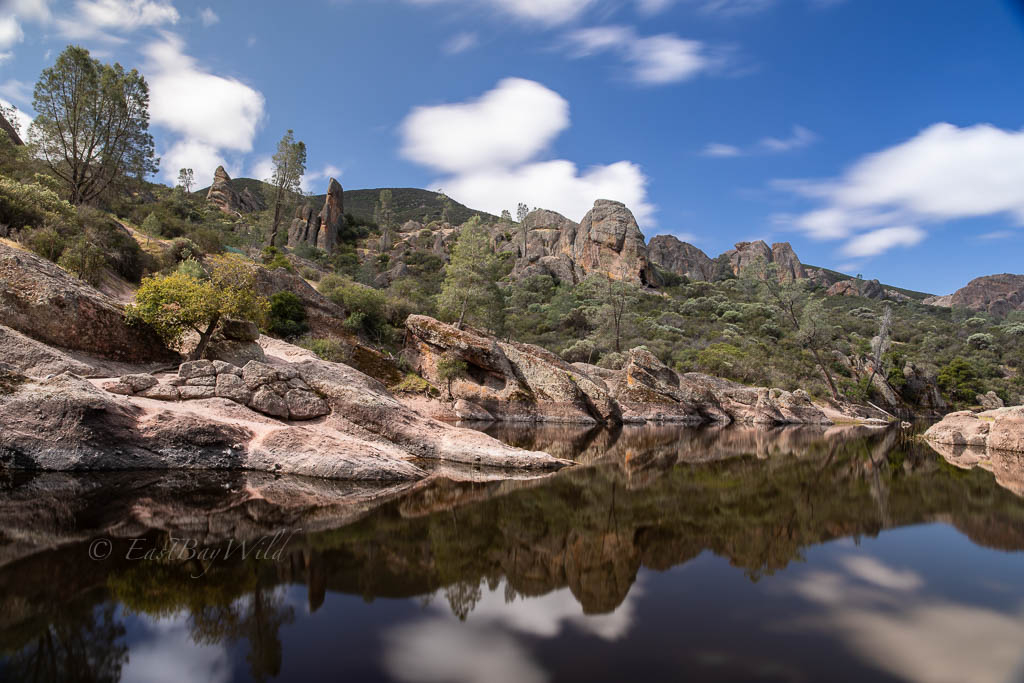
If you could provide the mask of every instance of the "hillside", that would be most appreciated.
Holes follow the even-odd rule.
[[[372,189],[344,190],[344,212],[353,215],[360,223],[373,224],[381,189],[391,189],[393,210],[395,215],[395,222],[400,225],[410,220],[426,223],[441,219],[444,208],[443,202],[437,192],[414,188],[374,188]],[[497,217],[482,211],[475,210],[449,198],[449,222],[458,226],[478,214],[486,220],[493,220]],[[260,180],[248,178],[232,178],[230,184],[240,194],[245,188],[258,196],[266,189],[273,191],[268,184]],[[326,198],[326,194],[319,194],[306,197],[302,200],[314,206],[322,206]],[[209,190],[209,185],[194,192],[196,196],[205,197]]]

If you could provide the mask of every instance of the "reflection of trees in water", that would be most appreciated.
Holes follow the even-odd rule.
[[[809,546],[846,536],[875,535],[882,529],[940,519],[949,520],[978,543],[1009,549],[1024,549],[1024,500],[997,486],[988,472],[959,470],[898,430],[857,432],[810,430],[624,430],[588,430],[574,442],[598,453],[596,466],[571,468],[544,480],[480,483],[442,481],[376,508],[354,523],[299,537],[282,562],[216,562],[212,564],[139,562],[82,567],[84,548],[39,561],[35,574],[67,576],[92,571],[90,586],[104,585],[132,611],[157,616],[188,613],[193,638],[204,644],[249,641],[249,665],[255,678],[271,677],[282,668],[280,629],[295,618],[274,585],[307,583],[311,610],[320,605],[327,590],[363,596],[368,600],[442,594],[457,617],[464,618],[480,603],[483,581],[494,589],[503,583],[507,602],[568,587],[587,614],[611,612],[625,599],[641,566],[664,571],[709,551],[724,557],[754,580],[787,566]],[[0,617],[14,613],[14,602],[4,592],[29,596],[41,623],[57,629],[62,617],[57,583],[31,577],[27,562],[0,567]],[[182,508],[184,515],[208,515],[210,529],[237,528],[212,492],[204,503]],[[0,618],[0,649],[21,650],[28,637],[13,638]],[[273,519],[274,507],[266,502],[259,519]],[[25,649],[17,661],[36,651]]]
[[[196,565],[191,562],[171,563],[139,562],[110,578],[109,585],[128,610],[153,616],[166,616],[188,612],[191,636],[197,644],[214,645],[245,640],[250,644],[247,659],[253,679],[263,680],[280,674],[282,660],[282,646],[279,634],[280,627],[294,621],[294,608],[283,603],[283,596],[272,587],[278,582],[270,562],[250,561],[235,565],[225,564],[206,567],[207,573],[202,578],[195,578]]]
[[[0,663],[0,679],[30,683],[50,683],[56,681],[79,681],[93,683],[114,683],[120,679],[122,669],[128,658],[128,647],[119,640],[125,636],[125,626],[115,618],[116,606],[110,602],[98,607],[60,614],[26,645],[9,659],[6,665]]]

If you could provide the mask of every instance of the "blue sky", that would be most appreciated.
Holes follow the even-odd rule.
[[[31,86],[67,43],[80,43],[102,58],[141,69],[152,86],[152,124],[165,181],[190,165],[205,185],[220,162],[234,175],[264,177],[275,141],[290,127],[309,147],[307,187],[319,193],[333,174],[349,189],[386,186],[439,187],[469,206],[496,212],[522,202],[563,212],[576,221],[599,196],[624,201],[635,211],[645,235],[673,233],[715,255],[741,240],[791,241],[803,261],[935,293],[947,293],[980,274],[1021,271],[1024,212],[1024,89],[1019,72],[1024,58],[1024,15],[1011,0],[302,0],[257,4],[235,0],[0,0],[0,97],[31,114]]]

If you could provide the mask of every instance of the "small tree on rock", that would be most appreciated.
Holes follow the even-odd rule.
[[[270,306],[267,300],[255,293],[255,276],[251,265],[243,259],[232,256],[213,257],[208,279],[200,279],[181,269],[169,275],[145,278],[137,292],[135,302],[127,308],[126,317],[129,323],[142,322],[151,325],[169,347],[179,347],[188,331],[195,331],[199,336],[199,342],[190,355],[191,361],[201,358],[220,320],[226,317],[263,322]]]
[[[287,195],[301,193],[301,180],[305,172],[306,158],[306,147],[303,141],[295,142],[293,130],[289,129],[279,142],[277,149],[272,158],[273,170],[270,182],[274,189],[274,212],[269,243],[272,247],[276,244],[281,218]]]

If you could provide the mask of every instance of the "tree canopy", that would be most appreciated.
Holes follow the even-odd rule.
[[[68,200],[75,205],[88,203],[96,199],[112,186],[132,177],[139,179],[156,172],[158,167],[152,137],[149,133],[149,92],[147,82],[137,70],[126,71],[120,64],[104,64],[91,57],[88,50],[77,46],[68,46],[52,66],[43,71],[34,89],[33,107],[38,114],[29,131],[29,139],[48,168],[65,186]]]

